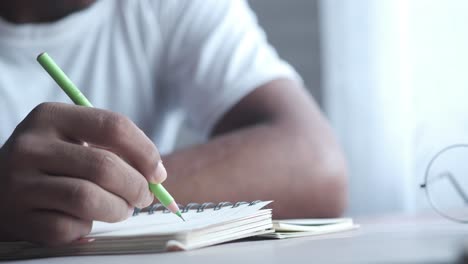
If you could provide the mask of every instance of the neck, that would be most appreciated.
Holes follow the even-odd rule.
[[[96,0],[19,0],[13,1],[0,1],[0,17],[2,17],[9,22],[21,24],[22,23],[37,23],[52,22],[60,19],[70,14],[83,9],[91,5]]]

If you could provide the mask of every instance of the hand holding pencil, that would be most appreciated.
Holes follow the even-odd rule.
[[[41,53],[37,58],[38,61],[57,83],[62,89],[70,98],[75,104],[88,107],[93,107],[89,101],[73,83],[59,67],[47,53]],[[164,187],[158,182],[158,178],[155,179],[150,177],[148,180],[149,182],[149,188],[165,207],[185,221],[181,214],[177,204],[174,199]],[[167,173],[161,161],[158,153],[159,160],[158,161],[158,166],[156,170],[156,174],[164,175],[164,180],[167,176]]]
[[[59,245],[77,240],[90,232],[93,220],[109,222],[122,221],[131,215],[134,207],[145,207],[153,203],[154,197],[148,186],[149,181],[159,186],[158,192],[165,192],[160,183],[166,179],[166,172],[157,149],[148,137],[132,122],[124,116],[105,110],[60,103],[43,103],[33,109],[17,127],[11,136],[0,149],[0,215],[2,220],[0,224],[0,238],[4,241],[28,241],[46,245]],[[83,146],[83,142],[89,143],[90,147]]]

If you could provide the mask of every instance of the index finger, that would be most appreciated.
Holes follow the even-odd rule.
[[[82,142],[86,142],[109,150],[120,156],[149,180],[154,183],[159,183],[165,179],[156,169],[161,158],[159,153],[156,147],[150,139],[128,118],[120,114],[105,110],[94,108],[57,103],[48,103],[40,107],[39,111],[43,113],[44,121],[52,123],[55,130],[62,138]]]

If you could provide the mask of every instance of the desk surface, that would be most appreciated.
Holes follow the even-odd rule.
[[[241,264],[258,263],[376,263],[451,263],[458,258],[463,244],[468,238],[468,225],[452,223],[437,217],[387,217],[378,219],[357,221],[361,226],[359,230],[324,236],[282,240],[241,241],[185,252],[177,252],[158,254],[105,256],[54,258],[11,262],[12,263],[32,263],[36,264],[49,263],[104,263],[112,264],[137,262],[138,264],[171,263],[202,263],[206,264],[231,263]]]

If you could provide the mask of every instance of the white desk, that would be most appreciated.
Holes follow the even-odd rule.
[[[29,263],[33,264],[52,263],[97,263],[116,264],[120,263],[149,264],[174,263],[200,263],[207,264],[234,263],[238,264],[261,263],[265,264],[274,263],[416,263],[453,263],[459,255],[463,240],[468,240],[468,226],[449,222],[437,217],[428,219],[424,219],[412,217],[399,217],[397,218],[383,218],[370,221],[361,221],[362,226],[359,230],[322,237],[312,237],[284,240],[271,240],[239,242],[225,244],[187,252],[178,252],[158,254],[106,256],[55,258],[11,262],[7,263]]]

